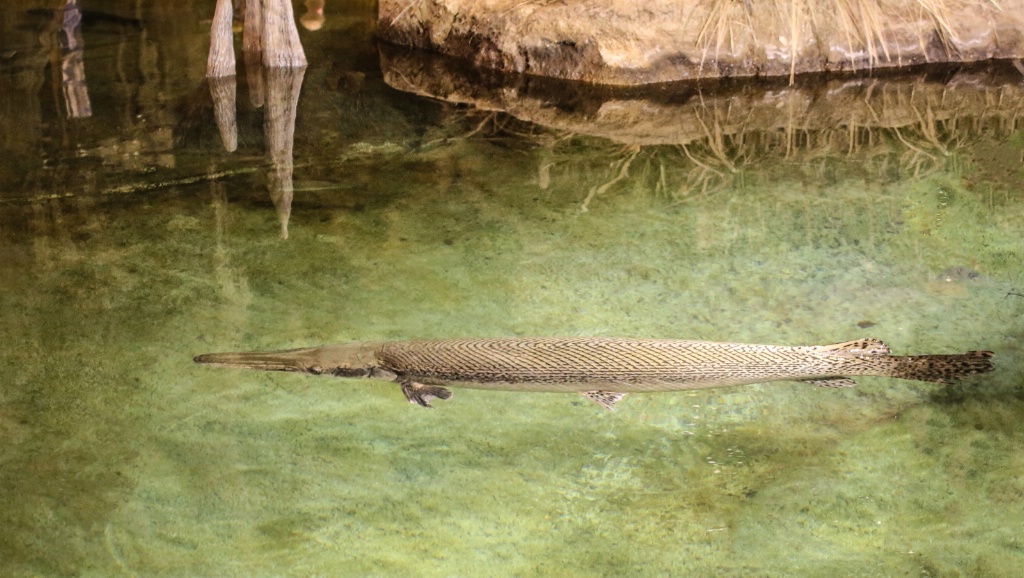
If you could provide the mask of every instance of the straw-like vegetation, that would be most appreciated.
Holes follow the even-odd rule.
[[[803,52],[815,43],[821,50],[843,46],[851,66],[873,67],[882,62],[904,63],[908,57],[900,52],[900,46],[907,46],[908,33],[915,34],[920,54],[928,54],[937,41],[948,57],[955,57],[963,34],[958,28],[955,15],[965,3],[961,0],[776,0],[757,2],[750,0],[710,0],[701,7],[695,7],[693,15],[704,14],[697,39],[702,65],[726,55],[737,57],[745,50],[752,50],[768,41],[780,41],[789,52],[780,56],[789,59],[791,79],[796,74],[799,60],[807,57]],[[984,10],[1002,10],[994,0],[980,7]],[[836,30],[842,41],[835,42],[829,36]],[[771,38],[777,31],[779,39]]]

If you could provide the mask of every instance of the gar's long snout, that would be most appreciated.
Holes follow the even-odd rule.
[[[277,371],[293,371],[306,372],[317,365],[315,352],[317,348],[304,348],[302,349],[262,352],[233,352],[201,354],[193,358],[196,363],[227,367]]]
[[[377,363],[375,353],[379,346],[380,342],[359,342],[318,347],[262,352],[234,352],[201,354],[193,358],[196,363],[237,368],[277,371],[291,371],[315,374],[330,374],[342,376],[365,376]]]

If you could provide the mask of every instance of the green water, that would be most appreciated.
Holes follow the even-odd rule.
[[[372,40],[372,7],[328,5],[324,29],[302,34],[308,58],[295,129],[293,198],[285,238],[271,195],[262,115],[238,89],[238,151],[224,152],[203,75],[211,2],[180,2],[176,9],[112,1],[97,8],[144,24],[98,18],[83,30],[92,116],[69,119],[39,35],[48,18],[5,6],[0,24],[0,338],[0,574],[19,576],[308,576],[1016,576],[1024,563],[1024,382],[1020,341],[1024,333],[1023,121],[961,135],[946,124],[942,150],[918,155],[892,134],[866,154],[763,151],[762,159],[708,173],[674,145],[631,147],[398,92],[384,84]],[[834,390],[787,382],[714,390],[630,396],[610,413],[576,395],[462,391],[430,412],[406,403],[396,384],[200,367],[191,356],[210,351],[284,348],[356,340],[519,335],[621,335],[785,344],[831,343],[872,335],[902,354],[993,350],[998,371],[951,386],[862,377],[856,389]],[[977,273],[946,278],[954,266]]]

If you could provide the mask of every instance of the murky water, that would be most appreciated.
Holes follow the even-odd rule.
[[[899,89],[858,86],[842,111],[873,110],[882,124],[839,122],[814,112],[815,88],[721,86],[683,99],[677,89],[596,95],[581,87],[569,101],[537,96],[538,82],[503,91],[488,78],[432,84],[374,46],[372,6],[328,4],[323,28],[301,33],[311,66],[299,77],[240,77],[212,88],[204,79],[211,2],[180,1],[172,7],[120,1],[85,7],[80,62],[63,47],[52,15],[20,1],[0,10],[0,412],[0,572],[6,575],[779,575],[1014,576],[1024,562],[1024,388],[1020,339],[1024,336],[1023,87],[1002,73],[965,77],[923,75],[901,109]],[[899,354],[993,350],[998,371],[950,387],[867,377],[850,391],[787,382],[716,390],[630,396],[612,413],[573,395],[462,391],[430,412],[408,404],[395,384],[218,369],[193,365],[192,355],[210,351],[284,348],[354,340],[517,335],[626,335],[787,344],[831,343],[870,335],[884,340]],[[235,151],[224,150],[232,131],[221,111],[236,110]],[[446,101],[398,90],[428,87]],[[214,106],[234,90],[234,107]]]

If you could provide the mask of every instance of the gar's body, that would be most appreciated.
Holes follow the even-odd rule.
[[[827,387],[855,386],[849,375],[874,375],[941,383],[992,370],[991,352],[979,351],[950,355],[893,356],[881,340],[867,339],[820,346],[784,346],[663,339],[585,337],[539,337],[424,340],[350,343],[281,351],[207,354],[195,357],[196,362],[223,366],[399,381],[408,400],[428,407],[431,397],[446,399],[452,394],[442,386],[519,391],[579,392],[610,409],[625,393],[700,389],[784,380],[804,381]]]

